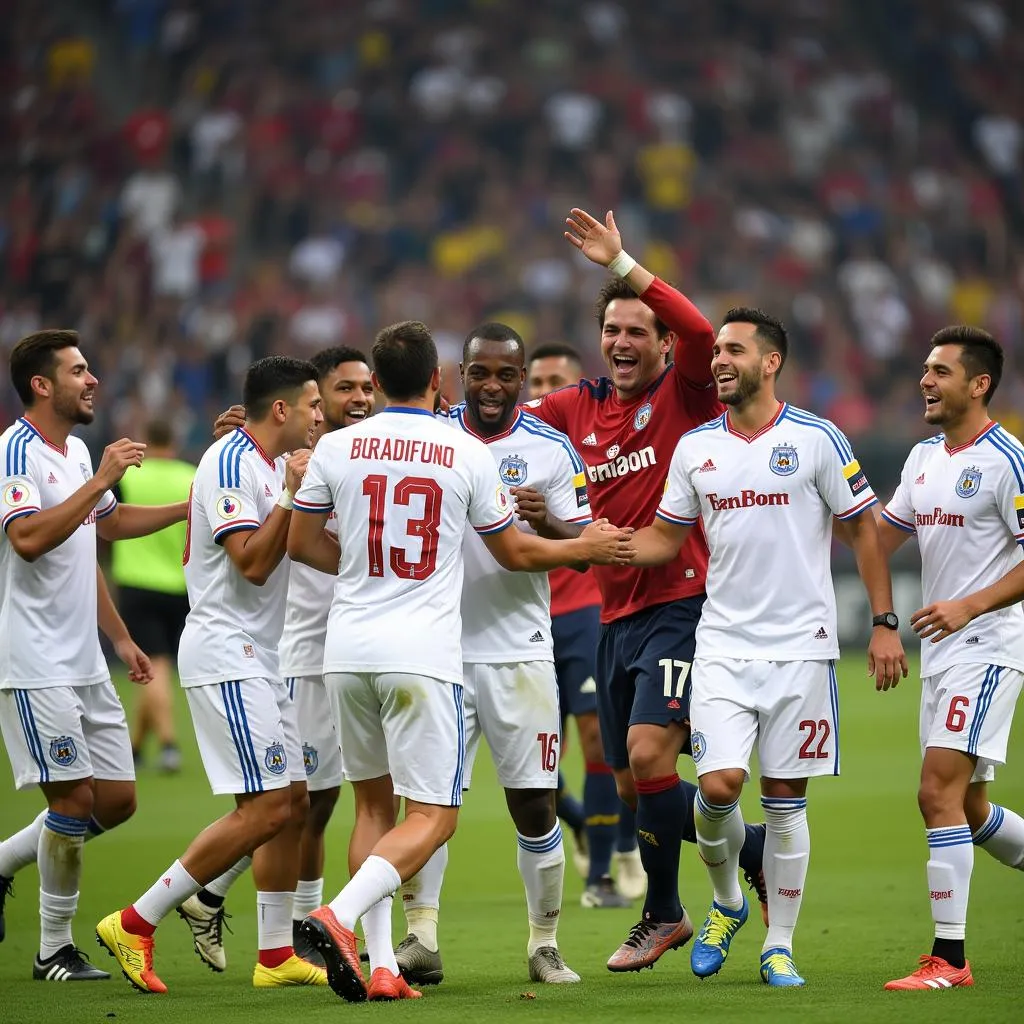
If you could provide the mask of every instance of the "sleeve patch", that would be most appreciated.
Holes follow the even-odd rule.
[[[573,484],[577,507],[585,507],[589,502],[585,474],[581,472],[577,474],[573,477]]]
[[[843,468],[843,475],[846,480],[852,494],[856,497],[869,486],[866,476],[857,460],[853,460]]]
[[[216,506],[217,514],[222,519],[226,521],[232,521],[237,519],[242,513],[242,504],[236,495],[228,494],[223,494],[217,499]]]
[[[1024,495],[1014,497],[1014,505],[1018,527],[1019,530],[1024,530]]]
[[[31,500],[31,495],[28,488],[21,484],[17,483],[12,483],[5,488],[3,494],[3,504],[12,509],[23,507],[29,504]]]

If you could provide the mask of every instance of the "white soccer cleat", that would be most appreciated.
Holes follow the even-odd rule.
[[[208,907],[199,900],[198,895],[193,895],[177,908],[177,913],[188,925],[192,934],[195,953],[215,972],[223,972],[226,967],[226,953],[223,943],[223,930],[227,916],[223,907],[215,908]]]
[[[557,948],[553,946],[545,946],[537,949],[529,958],[529,968],[530,980],[534,982],[557,984],[568,984],[580,982],[580,976],[566,965]]]
[[[613,863],[618,891],[623,896],[632,901],[639,900],[645,896],[647,889],[647,877],[640,856],[639,847],[627,852],[616,852],[613,856]]]

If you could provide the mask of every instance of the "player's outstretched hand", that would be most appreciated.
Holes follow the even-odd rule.
[[[566,220],[567,229],[564,233],[564,238],[594,263],[606,267],[623,249],[620,235],[612,211],[607,211],[604,224],[582,209],[573,208]]]
[[[297,492],[304,476],[312,453],[312,449],[302,448],[292,452],[287,459],[285,468],[286,476],[286,486],[293,496]]]
[[[906,678],[909,670],[901,639],[897,631],[882,627],[874,628],[868,648],[868,675],[875,677],[877,691],[884,691],[896,687],[901,677]]]
[[[134,683],[145,685],[152,681],[153,675],[152,665],[149,658],[131,639],[131,637],[117,642],[114,646],[115,652],[128,668],[129,679]]]
[[[112,488],[121,480],[128,468],[141,466],[147,445],[143,443],[133,441],[127,438],[122,438],[106,447],[95,475],[105,487]]]
[[[510,492],[514,499],[517,516],[537,531],[542,527],[547,517],[547,511],[546,502],[543,494],[529,487],[512,487]]]
[[[579,538],[587,543],[588,549],[584,559],[594,564],[627,564],[635,558],[636,551],[632,544],[633,530],[620,529],[610,524],[607,519],[599,519],[586,526]]]
[[[937,643],[965,627],[975,617],[966,599],[937,602],[915,612],[911,617],[911,623],[914,630],[922,640],[929,639],[932,644]]]
[[[236,404],[218,415],[215,421],[213,429],[214,438],[219,439],[237,428],[244,426],[246,418],[244,406]]]

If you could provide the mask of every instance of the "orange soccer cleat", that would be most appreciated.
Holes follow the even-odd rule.
[[[884,986],[884,990],[895,991],[924,990],[941,990],[956,987],[971,987],[974,983],[969,962],[965,960],[965,967],[956,968],[943,959],[929,955],[920,956],[920,968],[906,977],[888,982]]]
[[[404,978],[400,975],[395,975],[387,967],[378,967],[372,973],[367,992],[367,998],[371,1001],[390,1001],[404,999],[417,999],[422,997],[422,993],[410,987]]]

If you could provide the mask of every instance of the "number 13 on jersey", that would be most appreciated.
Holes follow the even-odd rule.
[[[435,479],[407,476],[395,483],[392,499],[393,506],[409,506],[413,497],[423,497],[423,516],[417,519],[407,518],[406,533],[410,539],[418,539],[420,543],[419,558],[415,561],[410,561],[409,548],[389,546],[388,563],[393,574],[403,579],[422,580],[432,575],[437,567],[439,528],[441,522],[442,488]],[[362,493],[369,498],[367,549],[369,577],[383,577],[385,573],[385,559],[383,538],[386,514],[388,479],[385,475],[369,475],[363,481]]]

